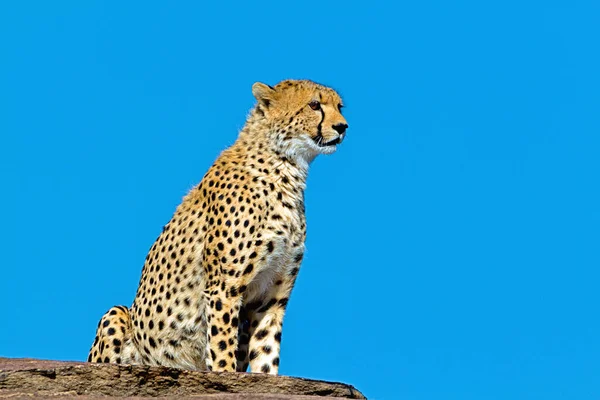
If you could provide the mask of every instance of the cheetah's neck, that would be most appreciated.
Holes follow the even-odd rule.
[[[260,153],[276,162],[284,162],[285,168],[294,176],[301,176],[302,183],[305,182],[310,164],[318,154],[312,145],[312,141],[308,138],[291,138],[285,136],[286,126],[270,123],[253,110],[240,134],[238,139],[234,145],[241,149],[245,148],[248,152],[257,154]]]

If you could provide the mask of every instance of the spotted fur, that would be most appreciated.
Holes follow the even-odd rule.
[[[110,309],[101,320],[87,361],[169,366],[195,370],[245,371],[249,365],[252,372],[277,374],[284,313],[303,257],[306,232],[304,193],[309,163],[319,154],[332,154],[345,136],[346,122],[341,113],[341,98],[334,90],[310,81],[286,80],[273,87],[257,82],[251,88],[257,101],[235,143],[221,154],[197,186],[185,198],[148,253],[135,299],[131,308],[117,306]]]

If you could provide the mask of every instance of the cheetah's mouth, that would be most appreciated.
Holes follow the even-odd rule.
[[[334,146],[341,143],[342,142],[342,138],[343,137],[339,136],[338,137],[334,139],[327,142],[322,142],[322,139],[317,141],[317,143],[319,147],[323,147]]]

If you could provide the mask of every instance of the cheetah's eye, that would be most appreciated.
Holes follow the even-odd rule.
[[[342,112],[342,108],[345,107],[341,104],[338,104],[338,111],[341,113]]]
[[[319,101],[314,100],[309,103],[309,107],[313,110],[320,110],[321,106]]]

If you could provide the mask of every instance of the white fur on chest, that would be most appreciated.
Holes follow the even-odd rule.
[[[294,261],[297,255],[303,253],[304,249],[304,243],[293,249],[280,238],[273,238],[274,248],[272,253],[266,257],[266,261],[251,283],[251,288],[253,297],[262,297],[268,292],[270,287],[274,285],[275,281],[283,276],[289,275],[291,270],[296,264]]]
[[[256,299],[263,298],[276,281],[290,274],[291,270],[297,266],[297,257],[304,253],[305,245],[303,239],[302,227],[304,223],[303,215],[297,210],[291,210],[281,207],[278,211],[283,219],[272,225],[274,229],[267,234],[263,236],[263,243],[273,243],[273,251],[264,255],[265,259],[261,264],[258,272],[249,286],[248,294],[247,295],[248,299]],[[285,231],[283,235],[276,234],[277,231]],[[284,223],[289,228],[283,229]]]

